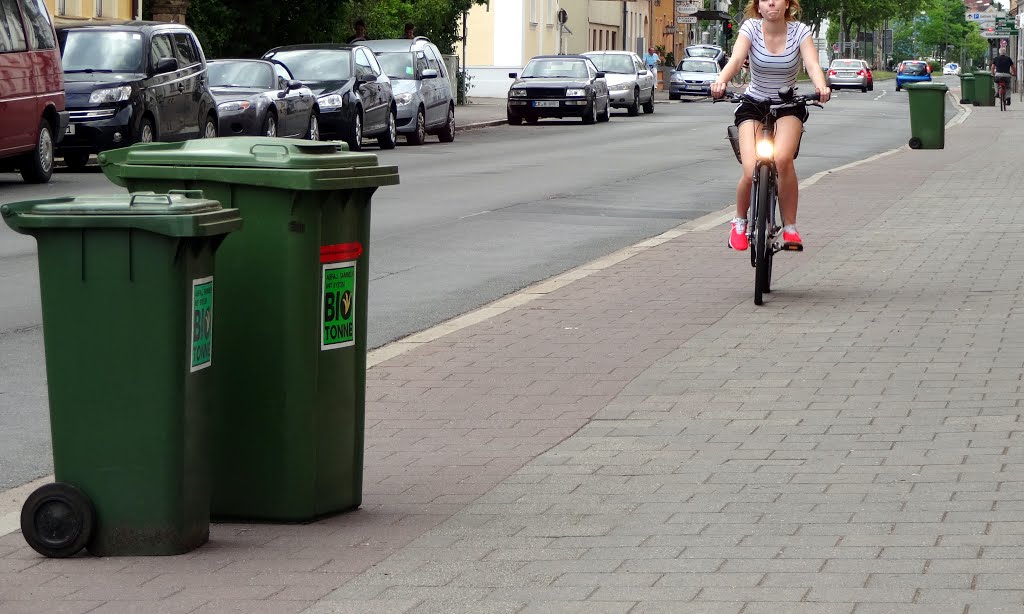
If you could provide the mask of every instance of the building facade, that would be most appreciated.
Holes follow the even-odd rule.
[[[141,0],[44,0],[52,15],[60,17],[74,17],[91,18],[100,17],[116,19],[131,19],[141,15]]]

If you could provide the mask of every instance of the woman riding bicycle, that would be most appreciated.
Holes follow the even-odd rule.
[[[798,0],[749,0],[745,10],[746,19],[740,28],[730,60],[711,87],[712,96],[719,99],[724,93],[727,85],[749,56],[751,76],[745,95],[765,103],[744,102],[736,108],[735,123],[738,128],[743,172],[738,184],[736,214],[731,225],[729,244],[734,250],[748,250],[749,242],[746,233],[746,222],[751,193],[751,183],[756,161],[755,144],[762,126],[761,121],[769,111],[769,100],[776,99],[780,88],[794,86],[802,62],[815,87],[821,103],[827,102],[830,95],[812,38],[810,28],[796,19],[800,9]],[[778,173],[778,194],[783,224],[783,246],[788,249],[802,250],[802,240],[796,228],[798,185],[793,161],[808,114],[804,105],[781,109],[775,126],[774,157]]]

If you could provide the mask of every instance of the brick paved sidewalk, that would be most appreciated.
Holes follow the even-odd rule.
[[[1024,348],[1021,317],[1024,180],[1013,162],[1024,139],[1021,109],[976,109],[965,124],[948,132],[946,151],[903,151],[825,177],[802,192],[801,227],[809,249],[777,258],[775,291],[761,309],[751,305],[752,273],[747,256],[724,250],[724,228],[689,232],[474,326],[442,337],[369,370],[365,499],[362,510],[306,526],[214,525],[209,545],[182,557],[42,560],[15,534],[0,538],[0,612],[529,612],[957,612],[1023,612],[1024,458],[1020,429]]]

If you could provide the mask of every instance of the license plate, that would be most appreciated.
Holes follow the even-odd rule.
[[[559,107],[559,101],[534,101],[534,107]]]
[[[839,76],[846,77],[850,77],[854,76],[854,73],[852,72],[841,72],[840,71]]]
[[[75,133],[75,125],[69,123],[65,131],[65,135],[74,135]]]

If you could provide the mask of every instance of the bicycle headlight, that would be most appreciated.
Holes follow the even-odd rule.
[[[93,90],[90,96],[90,103],[112,103],[125,101],[129,99],[131,95],[131,86],[125,86]]]
[[[758,158],[766,160],[772,159],[774,152],[774,147],[772,141],[768,140],[762,140],[756,143],[756,154]]]

